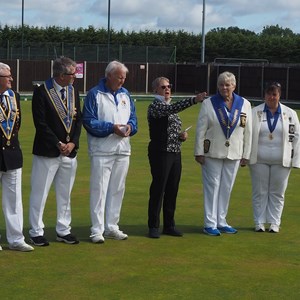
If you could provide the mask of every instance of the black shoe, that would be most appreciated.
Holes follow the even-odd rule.
[[[163,234],[174,236],[181,237],[184,235],[178,230],[174,227],[170,227],[168,228],[164,228],[163,230]]]
[[[47,240],[44,236],[38,236],[34,237],[30,237],[30,242],[36,246],[49,246],[49,242]]]
[[[149,237],[152,238],[160,238],[159,228],[149,228]]]
[[[69,235],[61,236],[57,235],[57,236],[56,240],[60,242],[63,242],[69,244],[78,244],[79,242],[76,238],[76,237],[71,234],[67,234]]]

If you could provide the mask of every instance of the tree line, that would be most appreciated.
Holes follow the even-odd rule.
[[[283,28],[278,25],[274,26],[265,26],[261,32],[257,33],[236,27],[222,28],[216,28],[209,31],[205,37],[205,62],[212,62],[217,58],[261,59],[265,59],[272,63],[300,63],[300,34],[293,33],[289,28]],[[97,44],[104,45],[108,43],[108,33],[106,29],[93,27],[73,29],[51,26],[44,28],[25,26],[11,27],[6,25],[0,26],[0,48],[6,48],[8,43],[14,47],[21,47],[21,42],[26,47],[39,43],[57,43],[62,42],[77,45]],[[194,63],[200,61],[201,46],[202,40],[201,34],[196,34],[182,30],[175,31],[165,30],[152,31],[148,30],[136,32],[137,31],[125,32],[123,30],[117,31],[111,28],[110,33],[110,45],[146,46],[176,47],[176,61],[179,63]]]

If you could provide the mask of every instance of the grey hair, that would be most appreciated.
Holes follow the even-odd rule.
[[[10,70],[10,66],[4,63],[0,62],[0,72],[2,75],[2,71],[7,70],[11,71]]]
[[[105,77],[107,77],[107,75],[115,72],[115,71],[120,69],[121,70],[127,73],[129,72],[128,68],[122,63],[118,61],[114,60],[115,61],[111,61],[107,66],[105,70]]]
[[[62,56],[56,59],[55,60],[53,64],[53,76],[56,77],[66,73],[70,73],[70,69],[72,65],[75,69],[77,65],[76,62],[71,59],[67,57]]]
[[[165,77],[157,77],[157,78],[153,80],[152,85],[153,92],[156,92],[157,87],[159,86],[160,82],[164,80],[168,82],[169,84],[169,79]]]
[[[218,85],[225,82],[229,82],[233,85],[236,86],[236,79],[234,74],[230,72],[226,71],[218,75],[217,85],[220,86]]]

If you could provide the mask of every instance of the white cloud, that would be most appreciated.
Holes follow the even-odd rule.
[[[110,0],[111,6],[111,27],[116,30],[133,30],[137,31],[146,29],[153,30],[183,30],[201,34],[202,20],[202,0],[196,0]],[[208,32],[211,28],[235,26],[257,32],[261,31],[264,26],[277,25],[289,28],[296,33],[300,33],[300,24],[299,20],[300,10],[300,0],[294,0],[284,1],[280,0],[211,0],[206,2],[206,10],[205,27]],[[25,7],[24,24],[31,26],[55,26],[75,28],[81,27],[86,28],[91,25],[97,28],[107,28],[108,0],[63,0],[53,0],[49,1],[41,0],[24,0]],[[21,26],[21,0],[10,0],[1,4],[0,25]]]

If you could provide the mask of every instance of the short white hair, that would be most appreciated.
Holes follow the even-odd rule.
[[[114,60],[115,61],[111,61],[107,66],[105,70],[105,77],[107,77],[107,75],[113,73],[117,70],[121,69],[123,71],[127,73],[129,72],[128,68],[122,63],[118,61]]]
[[[10,66],[4,63],[0,62],[0,72],[2,75],[2,71],[7,70],[11,71],[10,70]]]
[[[217,83],[218,86],[223,83],[228,82],[229,82],[233,85],[236,86],[236,79],[234,74],[230,72],[226,71],[224,72],[220,74],[219,74],[218,78]]]

